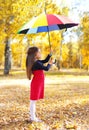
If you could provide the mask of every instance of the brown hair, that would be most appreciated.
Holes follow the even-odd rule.
[[[32,69],[33,63],[34,65],[35,59],[36,53],[37,53],[39,49],[36,47],[30,47],[27,52],[26,65],[26,70],[27,76],[29,80],[31,79]]]

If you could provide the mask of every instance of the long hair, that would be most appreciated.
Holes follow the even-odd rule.
[[[26,65],[26,69],[27,77],[30,81],[32,72],[32,67],[35,61],[35,57],[37,52],[38,52],[39,49],[36,47],[30,47],[27,52]]]

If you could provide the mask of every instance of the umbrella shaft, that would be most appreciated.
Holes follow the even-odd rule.
[[[50,39],[49,28],[48,30],[48,38],[50,49],[50,53],[51,51],[51,46]],[[46,13],[46,0],[45,2],[45,15]]]
[[[49,30],[48,32],[48,38],[50,49],[51,52],[51,46],[50,37]]]

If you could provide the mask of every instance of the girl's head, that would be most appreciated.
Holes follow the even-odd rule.
[[[30,80],[31,78],[31,76],[32,70],[31,70],[33,65],[35,61],[40,59],[41,57],[40,49],[36,47],[30,47],[28,50],[27,55],[26,64],[27,76]]]
[[[33,60],[37,60],[41,58],[41,56],[40,49],[36,47],[30,47],[28,50],[27,55],[34,58],[33,59]]]

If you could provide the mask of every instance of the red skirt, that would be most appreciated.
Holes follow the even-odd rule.
[[[37,100],[45,98],[44,97],[44,74],[43,70],[35,70],[37,71],[33,71],[33,78],[31,82],[30,96],[30,100]]]

